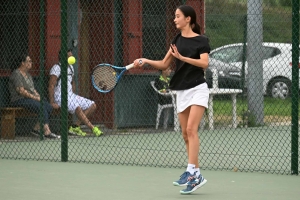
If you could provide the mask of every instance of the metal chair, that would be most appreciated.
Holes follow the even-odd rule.
[[[158,90],[157,89],[155,86],[155,81],[152,81],[150,82],[153,89],[160,95],[165,96],[172,97],[172,104],[168,104],[162,105],[158,103],[157,115],[156,120],[156,129],[158,129],[160,118],[162,111],[167,108],[173,108],[176,106],[174,105],[175,99],[174,94],[170,93],[163,93]],[[169,116],[165,116],[164,123],[164,127],[167,127],[168,117]]]

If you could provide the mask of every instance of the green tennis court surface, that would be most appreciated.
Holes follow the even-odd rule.
[[[214,171],[202,170],[201,172],[208,181],[206,185],[190,195],[180,195],[178,191],[184,187],[173,187],[172,182],[177,179],[184,169],[146,167],[94,164],[72,163],[37,161],[12,160],[0,159],[0,200],[33,200],[37,199],[50,200],[97,200],[106,200],[110,199],[119,200],[157,200],[180,199],[231,200],[235,199],[250,200],[298,200],[300,193],[300,176],[266,174],[261,173],[222,171]]]
[[[282,126],[270,129],[270,127],[262,128],[214,130],[210,131],[206,130],[200,132],[199,135],[201,142],[201,151],[199,155],[200,163],[203,169],[212,170],[218,170],[222,169],[231,170],[235,167],[244,172],[264,172],[280,174],[291,174],[291,148],[290,127]],[[99,137],[70,137],[68,141],[68,161],[76,163],[100,163],[120,165],[129,165],[180,168],[186,167],[186,150],[182,138],[181,133],[172,131],[162,133],[158,132],[154,133],[147,129],[145,132],[138,133],[130,132],[119,134],[109,134]],[[49,140],[41,141],[36,138],[17,138],[16,140],[0,141],[0,157],[4,159],[14,159],[54,161],[61,161],[61,140]]]

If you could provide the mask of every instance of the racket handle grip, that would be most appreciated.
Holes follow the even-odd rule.
[[[125,65],[126,70],[128,70],[132,68],[133,68],[134,64],[133,62],[132,64],[130,64],[126,66]]]

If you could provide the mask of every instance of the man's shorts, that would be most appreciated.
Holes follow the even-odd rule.
[[[80,96],[73,93],[74,94],[68,95],[68,112],[74,115],[76,108],[80,107],[83,110],[85,110],[92,106],[91,105],[95,103],[95,102],[91,100]],[[57,98],[56,101],[56,102],[61,108],[61,99],[59,98]]]

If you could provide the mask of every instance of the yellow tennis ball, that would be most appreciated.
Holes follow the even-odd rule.
[[[73,65],[76,61],[75,57],[74,56],[70,56],[68,59],[68,63],[71,65]]]

